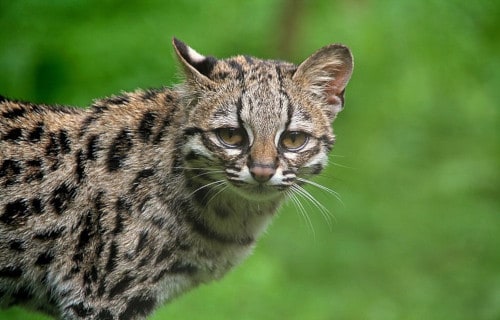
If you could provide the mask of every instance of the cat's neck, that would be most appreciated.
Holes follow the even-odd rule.
[[[207,237],[216,239],[221,242],[232,243],[247,245],[253,244],[268,225],[282,202],[283,197],[279,196],[271,199],[262,200],[254,199],[248,199],[233,191],[229,188],[210,198],[198,199],[194,201],[194,209],[190,219],[196,228]]]

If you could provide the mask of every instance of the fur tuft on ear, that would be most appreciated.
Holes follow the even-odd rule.
[[[325,105],[325,110],[329,117],[333,120],[338,112],[342,110],[344,102],[344,92],[353,70],[353,57],[348,47],[340,44],[332,44],[320,49],[300,64],[298,68],[295,72],[293,78],[297,85],[307,90],[316,97],[320,98]]]
[[[200,54],[191,48],[181,41],[174,37],[172,41],[175,51],[179,60],[183,66],[185,71],[187,75],[196,78],[200,82],[210,81],[210,75],[214,67],[217,62],[216,58],[209,56],[204,56]]]

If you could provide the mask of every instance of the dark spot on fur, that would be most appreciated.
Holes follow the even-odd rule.
[[[202,134],[203,132],[203,130],[199,128],[195,127],[188,127],[190,128],[185,128],[183,132],[184,136],[189,137],[198,134]]]
[[[97,153],[100,149],[98,143],[99,136],[97,135],[93,135],[89,137],[87,141],[87,159],[90,160],[96,160],[97,158]]]
[[[91,316],[92,312],[93,314],[93,309],[84,305],[83,302],[79,302],[81,303],[71,305],[68,307],[66,308],[73,310],[75,314],[79,317],[83,317],[82,318]]]
[[[59,154],[60,150],[60,148],[55,134],[53,133],[49,133],[49,142],[46,147],[45,151],[46,155],[52,156],[56,156]]]
[[[54,191],[52,195],[51,203],[56,213],[60,215],[66,211],[67,207],[74,199],[76,195],[76,187],[68,186],[65,182],[58,187]]]
[[[152,134],[152,130],[154,126],[157,115],[155,113],[151,112],[146,112],[143,116],[138,128],[138,133],[143,142],[147,142]]]
[[[93,236],[93,214],[92,210],[88,210],[85,215],[85,219],[82,231],[81,230],[73,259],[73,261],[78,262],[83,260],[83,255],[85,251],[86,246],[88,245],[90,241]]]
[[[0,222],[7,224],[23,224],[25,219],[29,216],[31,212],[30,212],[27,199],[18,199],[14,201],[7,203],[5,207],[4,212],[0,217]]]
[[[77,180],[77,182],[81,182],[84,179],[85,175],[85,157],[82,150],[80,150],[82,149],[78,150],[75,156],[76,159],[75,164],[75,172]]]
[[[55,134],[53,133],[49,133],[49,141],[45,149],[45,153],[50,163],[50,168],[51,170],[55,170],[58,168],[59,164],[59,159],[60,147]]]
[[[151,100],[155,98],[160,92],[160,90],[156,89],[151,89],[144,91],[144,92],[141,96],[142,99],[145,100]]]
[[[154,170],[150,168],[146,169],[144,169],[139,172],[134,179],[132,183],[131,192],[134,193],[140,184],[141,184],[142,180],[146,179],[154,174]]]
[[[0,277],[9,278],[18,278],[23,274],[23,270],[19,267],[15,266],[8,266],[0,269]]]
[[[234,60],[229,60],[228,62],[229,66],[233,68],[236,72],[236,78],[241,81],[243,80],[244,74],[242,66],[236,61]]]
[[[106,287],[105,283],[105,279],[103,277],[100,281],[100,282],[99,286],[97,290],[97,294],[100,298],[101,297],[104,295]]]
[[[172,251],[171,248],[168,247],[168,245],[164,245],[162,249],[159,253],[155,261],[155,263],[156,265],[160,263],[172,255]]]
[[[124,293],[131,284],[134,279],[135,281],[135,278],[128,275],[126,275],[121,279],[110,289],[108,297],[112,300],[116,295]]]
[[[135,251],[138,253],[142,251],[147,243],[148,237],[148,232],[143,230],[144,231],[141,231]]]
[[[33,130],[29,132],[28,137],[28,141],[33,142],[33,143],[36,142],[40,141],[42,136],[44,132],[44,124],[40,122],[37,125]]]
[[[34,214],[39,214],[43,213],[43,209],[42,200],[39,198],[34,198],[32,199],[31,200],[31,208]]]
[[[335,139],[330,136],[326,135],[324,135],[319,138],[319,139],[325,147],[326,147],[327,151],[331,151],[335,142]]]
[[[79,133],[79,137],[83,137],[87,132],[88,129],[92,123],[96,121],[99,117],[99,115],[98,114],[101,108],[99,107],[95,107],[95,105],[92,109],[93,113],[85,118],[82,122]],[[97,109],[97,113],[96,111]]]
[[[214,80],[222,80],[226,79],[229,75],[229,73],[227,72],[219,72],[217,73],[216,73],[212,76]]]
[[[33,238],[37,240],[47,241],[50,240],[54,240],[62,236],[63,234],[66,229],[65,225],[54,229],[50,229],[36,232]]]
[[[83,275],[83,284],[85,289],[85,293],[86,295],[90,295],[92,291],[91,284],[97,280],[97,268],[93,264],[91,268],[90,271],[86,270]]]
[[[108,152],[107,163],[107,167],[109,172],[115,171],[122,167],[125,160],[129,152],[133,146],[130,133],[128,129],[123,129],[115,138],[112,143]]]
[[[123,220],[122,213],[118,212],[116,215],[115,220],[115,226],[112,232],[113,232],[114,235],[116,235],[122,232],[123,232],[123,228],[124,228],[123,224]]]
[[[170,105],[175,99],[171,94],[166,94],[164,101],[165,99],[165,103],[166,105]]]
[[[103,309],[97,314],[96,319],[99,320],[113,320],[113,316],[111,312],[107,309]]]
[[[153,280],[154,283],[159,281],[161,279],[167,274],[168,274],[168,268],[164,268],[166,269],[161,270],[158,274],[154,276],[152,280]]]
[[[10,110],[5,111],[1,114],[4,118],[13,119],[20,117],[24,115],[26,111],[23,107],[18,106]],[[5,98],[0,96],[0,103],[5,101]]]
[[[119,319],[122,320],[128,320],[145,317],[147,315],[152,312],[156,304],[156,300],[152,297],[144,296],[134,296],[127,302],[127,306],[125,310],[120,314]]]
[[[42,160],[38,158],[30,160],[29,159],[26,163],[25,182],[28,183],[39,180],[38,181],[43,179],[44,175],[42,168]]]
[[[5,159],[7,160],[4,160],[1,167],[0,168],[0,179],[5,177],[4,184],[6,187],[16,183],[17,179],[17,174],[18,176],[21,172],[21,165],[19,161],[14,160],[10,159]]]
[[[49,251],[40,254],[35,262],[35,265],[40,266],[44,266],[49,264],[53,261],[54,257],[54,254]]]
[[[8,141],[14,142],[20,140],[21,137],[22,139],[22,129],[20,128],[15,128],[10,130],[3,136],[3,140]]]
[[[26,249],[26,245],[24,241],[25,240],[18,239],[14,239],[9,242],[9,248],[12,250],[20,252],[24,252]]]
[[[128,96],[124,95],[121,95],[117,96],[113,96],[102,100],[102,103],[107,104],[121,105],[129,103],[130,100]]]
[[[166,132],[168,127],[169,127],[172,119],[172,115],[170,112],[168,115],[164,117],[160,127],[159,128],[157,133],[153,140],[153,144],[157,144],[161,142],[163,137]]]
[[[12,295],[13,301],[14,299],[13,304],[21,304],[30,301],[33,297],[33,295],[30,289],[26,287],[23,286],[14,292]]]
[[[108,273],[112,272],[115,268],[117,264],[118,246],[116,242],[114,241],[113,240],[110,246],[108,258],[105,268]]]
[[[64,154],[66,154],[70,152],[71,150],[71,141],[66,130],[60,130],[59,133],[59,141],[61,148],[61,152]]]

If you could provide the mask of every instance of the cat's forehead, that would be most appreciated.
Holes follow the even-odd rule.
[[[282,78],[291,77],[296,69],[296,65],[284,61],[274,60],[265,60],[246,55],[241,55],[225,59],[218,60],[211,71],[210,78],[216,81],[233,80],[238,80],[247,83],[251,83],[251,81],[265,81]]]

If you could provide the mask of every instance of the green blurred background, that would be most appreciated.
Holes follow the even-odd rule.
[[[318,210],[304,202],[312,221],[312,229],[291,204],[285,206],[250,258],[221,281],[194,290],[156,312],[153,319],[500,319],[500,2],[457,0],[384,1],[352,0],[337,1],[263,0],[240,2],[231,0],[137,1],[98,0],[2,1],[0,5],[0,93],[13,98],[37,102],[86,106],[95,98],[129,90],[175,84],[179,79],[170,41],[174,34],[202,53],[222,57],[243,53],[266,58],[280,58],[298,63],[321,46],[339,41],[350,46],[355,56],[355,71],[346,94],[346,107],[335,124],[338,141],[328,169],[318,181],[341,193],[342,202],[313,188],[309,189],[335,216],[331,228]],[[0,319],[47,319],[16,309],[0,312]]]

